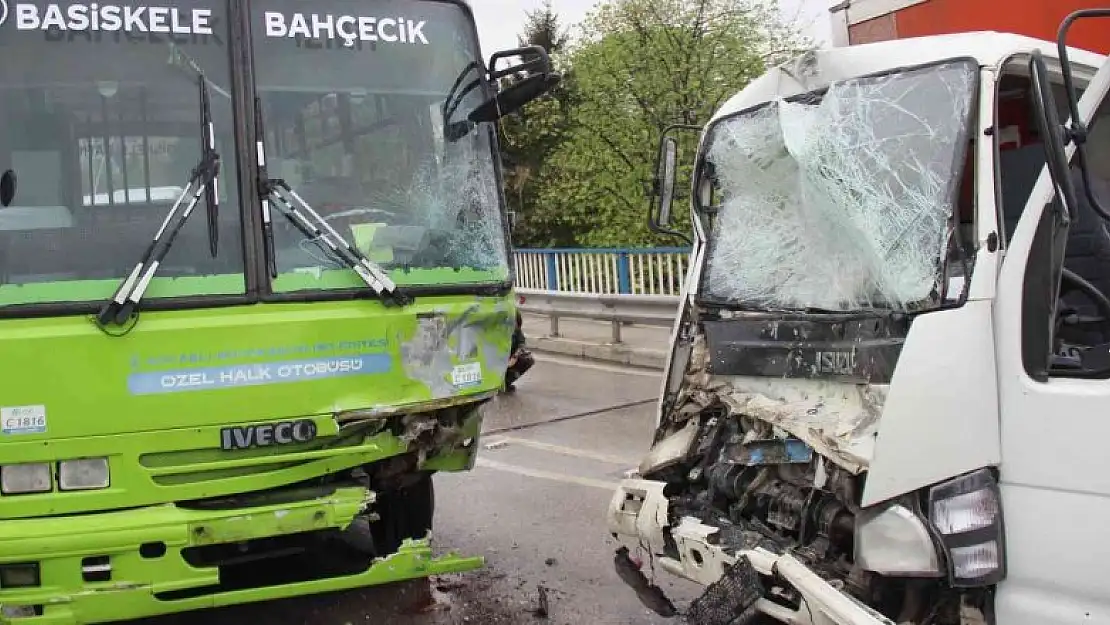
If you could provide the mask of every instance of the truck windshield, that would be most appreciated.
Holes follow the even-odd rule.
[[[973,62],[956,61],[833,83],[828,89],[785,101],[777,101],[715,121],[707,131],[700,175],[710,182],[718,217],[712,227],[701,293],[706,301],[757,309],[844,311],[868,309],[923,310],[939,303],[937,289],[949,241],[949,225],[967,144],[978,69]]]
[[[480,57],[474,22],[459,4],[430,0],[331,0],[309,3],[292,0],[253,3],[252,12],[254,67],[265,130],[265,152],[269,178],[283,180],[333,227],[400,285],[451,284],[502,281],[508,277],[507,252],[494,159],[493,128],[483,123],[458,141],[444,141],[443,103],[461,71]],[[364,286],[358,276],[290,223],[276,214],[272,219],[276,271],[274,291],[318,290]],[[490,94],[478,88],[459,106],[459,120]]]
[[[0,170],[11,167],[19,177],[19,188],[12,206],[0,210],[0,305],[107,300],[133,268],[202,156],[196,74],[176,61],[175,49],[186,52],[207,74],[212,84],[212,111],[216,149],[228,155],[234,152],[226,10],[221,3],[177,0],[173,9],[91,4],[62,4],[28,1],[6,3],[0,27],[0,124]],[[184,227],[147,291],[146,298],[243,293],[244,288],[241,220],[237,209],[235,160],[228,158],[220,176],[220,201],[232,209],[221,211],[218,257],[210,257],[205,219],[193,219]]]

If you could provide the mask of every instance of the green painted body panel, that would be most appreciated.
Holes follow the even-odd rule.
[[[105,489],[76,492],[55,492],[0,496],[0,564],[39,562],[43,585],[33,589],[0,589],[0,604],[43,606],[43,616],[9,622],[65,624],[94,623],[368,585],[481,566],[481,559],[450,556],[434,560],[426,543],[412,543],[360,574],[168,601],[153,594],[213,585],[217,570],[189,567],[180,549],[201,544],[343,527],[374,498],[365,488],[341,488],[330,496],[302,499],[289,504],[217,511],[178,508],[182,502],[286,488],[419,449],[412,439],[390,428],[388,417],[455,407],[462,420],[449,444],[420,447],[424,470],[458,471],[472,469],[481,423],[479,404],[496,394],[502,385],[516,319],[512,296],[424,296],[404,308],[386,306],[376,300],[255,305],[201,310],[142,313],[133,330],[121,336],[107,336],[87,317],[0,320],[0,362],[5,362],[0,464],[41,463],[100,456],[109,458],[111,484]],[[221,448],[221,428],[262,423],[311,418],[318,437],[305,443],[227,451]],[[108,555],[113,563],[113,582],[100,584],[81,581],[81,558]],[[167,554],[154,559],[140,557],[139,546],[154,541],[166,542]],[[13,407],[45,420],[10,421]]]
[[[0,434],[0,445],[277,420],[285,418],[410,405],[495,390],[501,386],[516,318],[510,297],[423,297],[407,308],[387,307],[374,300],[302,304],[271,304],[192,311],[143,313],[134,330],[121,337],[106,336],[87,318],[16,319],[0,322],[0,362],[4,363],[5,390],[0,406],[45,406],[46,424],[44,433]],[[452,385],[452,367],[471,363],[481,366],[481,378],[471,386]],[[316,374],[298,363],[349,364],[341,375]]]
[[[67,625],[104,622],[372,585],[438,574],[471,570],[483,566],[482,558],[466,558],[453,554],[435,558],[427,541],[407,541],[397,553],[368,564],[362,573],[306,582],[218,593],[180,599],[157,598],[157,594],[209,587],[219,582],[217,569],[189,566],[182,557],[182,550],[190,547],[348,526],[356,514],[374,498],[365,488],[342,488],[326,495],[298,502],[255,507],[248,510],[212,511],[190,510],[169,504],[119,512],[0,523],[0,551],[8,562],[40,561],[41,587],[32,589],[14,589],[0,592],[0,600],[6,607],[42,606],[42,616],[22,619],[0,618],[0,623]],[[80,566],[83,558],[109,555],[113,566],[114,581],[81,584]],[[141,544],[164,543],[166,554],[156,558],[143,558],[139,552]]]

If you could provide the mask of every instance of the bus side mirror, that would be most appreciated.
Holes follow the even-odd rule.
[[[0,206],[8,207],[14,199],[17,184],[15,172],[8,168],[0,177]]]
[[[561,76],[556,73],[530,75],[499,91],[497,95],[479,106],[468,115],[468,119],[473,123],[492,122],[515,112],[530,102],[538,98],[552,89],[560,82]]]
[[[650,222],[653,229],[664,230],[669,229],[672,219],[672,211],[676,173],[677,151],[677,141],[672,137],[664,137],[661,142],[657,159],[656,172],[652,192],[653,199],[650,215]]]
[[[527,104],[553,89],[561,80],[561,75],[552,71],[552,65],[548,53],[542,46],[532,45],[498,52],[490,56],[488,80],[495,85],[500,85],[503,78],[511,77],[511,83],[501,88],[495,97],[483,103],[468,115],[468,120],[474,123],[492,122],[515,112]],[[496,68],[498,61],[520,56],[520,61],[509,65],[501,70]]]
[[[555,87],[561,80],[561,75],[552,71],[550,59],[543,46],[534,45],[498,52],[492,55],[487,70],[478,62],[470,62],[457,78],[444,103],[444,133],[447,141],[452,143],[468,135],[478,123],[494,122],[516,111]],[[467,94],[474,89],[492,84],[498,88],[497,94],[480,104],[462,120],[452,121],[454,113]],[[503,69],[496,70],[498,60],[520,56],[520,61]],[[476,71],[480,76],[464,86],[462,82],[465,76]]]

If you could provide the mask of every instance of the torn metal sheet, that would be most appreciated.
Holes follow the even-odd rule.
[[[700,428],[696,420],[689,420],[686,425],[676,433],[666,437],[654,445],[640,462],[638,470],[639,474],[644,475],[684,460],[697,440]]]
[[[744,377],[721,378],[727,385],[727,391],[721,388],[721,399],[736,415],[746,415],[767,422],[800,439],[819,453],[850,472],[858,474],[868,467],[872,458],[887,389],[887,385],[858,385],[817,380]]]

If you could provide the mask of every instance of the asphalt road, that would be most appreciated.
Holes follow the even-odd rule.
[[[613,571],[612,558],[617,545],[606,532],[604,516],[613,488],[625,473],[635,467],[651,440],[659,374],[546,357],[517,384],[517,393],[500,397],[488,407],[477,468],[469,474],[441,474],[436,477],[436,516],[433,539],[436,549],[486,556],[487,566],[481,571],[380,587],[149,619],[142,625],[180,625],[203,622],[207,625],[273,624],[352,625],[361,623],[430,624],[577,624],[618,625],[675,623],[647,611]],[[655,580],[680,607],[696,595],[697,588],[662,574]],[[547,615],[536,615],[542,586],[547,597]]]

